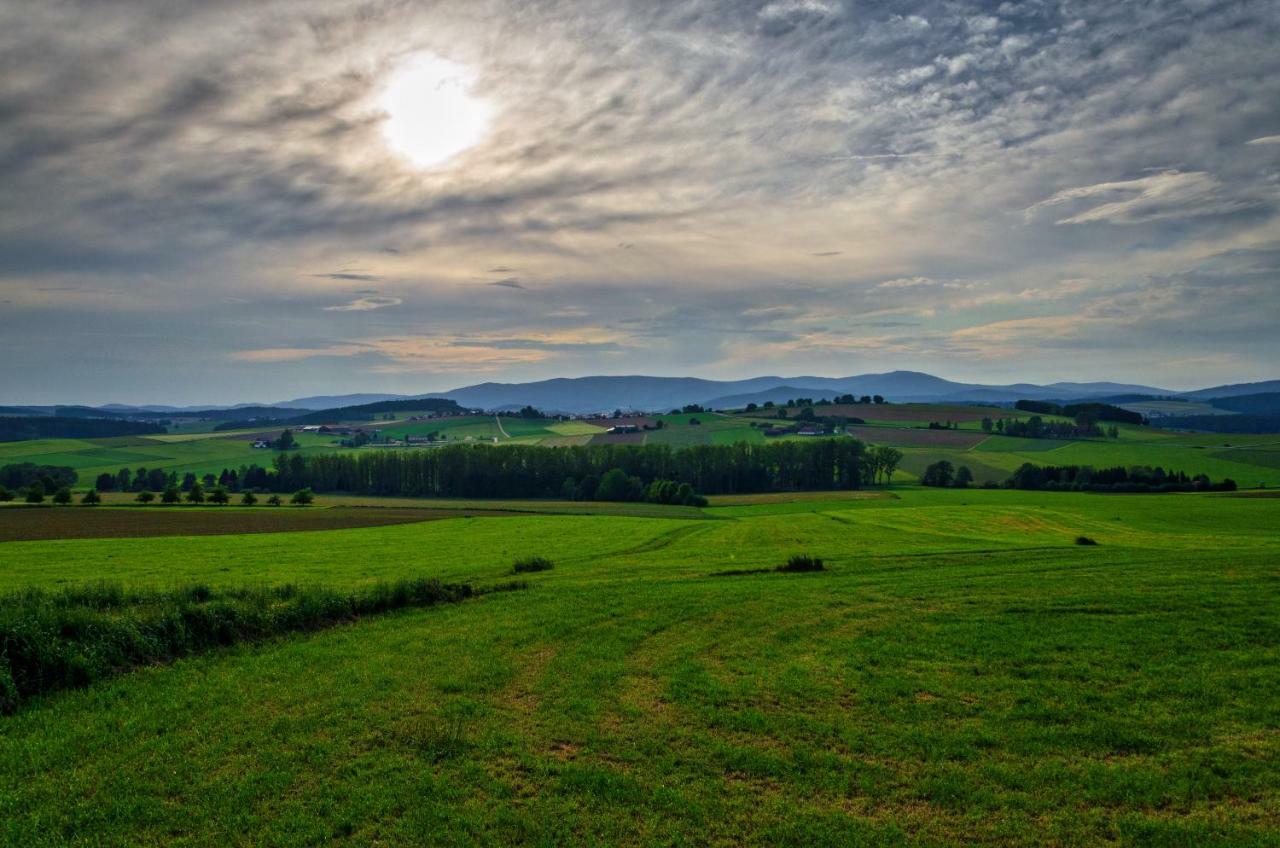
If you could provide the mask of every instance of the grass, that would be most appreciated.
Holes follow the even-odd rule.
[[[712,497],[706,509],[558,501],[465,501],[325,495],[315,509],[139,508],[124,494],[95,509],[0,507],[0,556],[0,618],[23,608],[14,598],[82,597],[84,586],[110,580],[124,597],[169,597],[196,582],[215,598],[302,584],[352,598],[413,574],[469,586],[502,583],[530,551],[550,552],[556,567],[531,579],[532,589],[429,610],[406,608],[336,627],[180,654],[34,701],[0,722],[0,845],[254,844],[833,845],[1280,845],[1280,500],[1270,492],[1153,496],[895,488],[885,490]],[[1157,465],[1280,485],[1280,437],[1169,433],[1123,426],[1118,442],[1045,442],[993,436],[976,447],[905,446],[900,482],[941,458],[972,468],[979,481],[1004,477],[1020,464]],[[124,464],[204,471],[272,457],[238,440],[187,434],[174,438],[0,444],[0,463],[54,455],[85,464],[124,452],[155,458]],[[677,444],[762,436],[738,417],[665,415],[661,439]],[[504,430],[521,442],[590,438],[581,427],[502,419]],[[802,576],[777,571],[797,550],[823,561],[824,570]],[[886,408],[899,417],[867,430],[892,438],[924,411]],[[498,433],[489,417],[455,421],[450,437]],[[64,639],[85,621],[108,633],[120,610],[76,618]],[[307,437],[305,450],[335,450],[322,437]]]
[[[128,587],[202,581],[212,588],[317,581],[344,591],[407,573],[480,584],[507,579],[511,561],[530,550],[555,551],[556,565],[532,589],[426,611],[406,609],[341,627],[188,657],[45,699],[0,722],[0,843],[26,845],[247,844],[844,845],[1275,845],[1280,822],[1280,705],[1273,695],[1280,663],[1280,500],[1189,495],[1121,496],[900,488],[890,498],[766,499],[705,509],[720,520],[535,514],[305,533],[0,543],[0,584],[12,588],[108,578]],[[827,570],[799,578],[773,570],[795,550],[823,558]]]
[[[23,703],[59,690],[83,687],[125,671],[244,642],[253,642],[290,632],[314,630],[397,609],[459,602],[477,594],[468,584],[445,584],[429,579],[402,579],[389,583],[377,583],[352,592],[340,592],[320,586],[243,587],[217,590],[199,584],[164,591],[129,589],[106,582],[53,593],[34,588],[0,598],[0,702],[0,714],[16,712]]]

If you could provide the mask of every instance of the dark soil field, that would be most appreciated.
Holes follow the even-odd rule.
[[[583,423],[599,426],[606,429],[617,426],[636,426],[642,428],[653,428],[658,424],[656,419],[644,416],[626,416],[619,418],[583,421]]]
[[[985,417],[1015,417],[1011,411],[985,407],[975,407],[960,405],[928,404],[892,404],[876,405],[859,404],[855,405],[835,405],[823,408],[822,414],[861,418],[866,421],[889,422],[920,421],[951,421],[960,423],[981,421]]]
[[[122,507],[36,507],[12,506],[0,509],[0,542],[79,538],[107,538],[246,534],[371,527],[477,516],[509,516],[519,513],[494,510],[460,510],[454,509],[334,507],[326,508],[266,507]]]
[[[641,432],[635,433],[620,433],[616,434],[602,433],[591,437],[589,444],[595,445],[608,444],[630,444],[639,445],[644,443],[646,434],[647,433]]]
[[[815,411],[821,416],[840,416],[878,422],[908,422],[951,421],[961,423],[981,421],[985,417],[1017,417],[1012,411],[995,408],[942,404],[909,404],[838,404],[815,407]],[[776,409],[762,409],[752,413],[747,413],[746,417],[776,418]]]

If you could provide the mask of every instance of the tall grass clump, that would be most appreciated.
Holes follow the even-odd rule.
[[[516,560],[513,565],[513,573],[525,573],[545,571],[551,570],[554,566],[553,562],[545,557],[537,556],[533,556]]]
[[[199,583],[170,590],[139,590],[106,583],[50,591],[32,588],[0,597],[0,713],[12,713],[26,700],[59,690],[81,687],[132,668],[175,659],[242,642],[257,642],[283,633],[312,631],[395,609],[455,603],[479,594],[470,584],[444,584],[434,579],[419,578],[376,583],[348,593],[319,586],[298,586],[213,588]],[[512,583],[483,591],[523,588],[522,584]]]
[[[783,572],[808,572],[823,571],[825,567],[822,559],[805,554],[791,556],[786,563],[779,566],[777,570]]]

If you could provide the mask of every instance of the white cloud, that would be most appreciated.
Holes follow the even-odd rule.
[[[319,347],[282,347],[244,350],[233,353],[230,358],[237,361],[256,363],[282,363],[324,357],[347,357],[370,353],[370,349],[366,346],[358,344],[335,344]]]
[[[762,20],[771,21],[804,17],[835,17],[839,12],[839,7],[834,3],[821,0],[777,0],[760,9],[759,16]]]
[[[338,312],[352,311],[354,312],[369,311],[387,307],[399,305],[403,302],[401,298],[386,296],[363,296],[345,304],[323,307],[323,311]]]
[[[927,277],[919,276],[914,277],[902,278],[897,278],[881,282],[875,287],[878,289],[901,289],[933,286],[938,285],[938,281]]]
[[[1118,224],[1138,224],[1170,219],[1226,214],[1256,207],[1259,202],[1256,198],[1245,196],[1231,196],[1220,181],[1205,172],[1167,171],[1134,180],[1100,183],[1063,190],[1025,209],[1027,220],[1035,219],[1041,212],[1061,207],[1081,209],[1053,222],[1060,225],[1106,222]]]

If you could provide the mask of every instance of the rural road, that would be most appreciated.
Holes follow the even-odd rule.
[[[500,416],[495,415],[495,421],[499,430],[503,437],[510,439],[511,438],[507,432],[506,432],[501,423]]]

